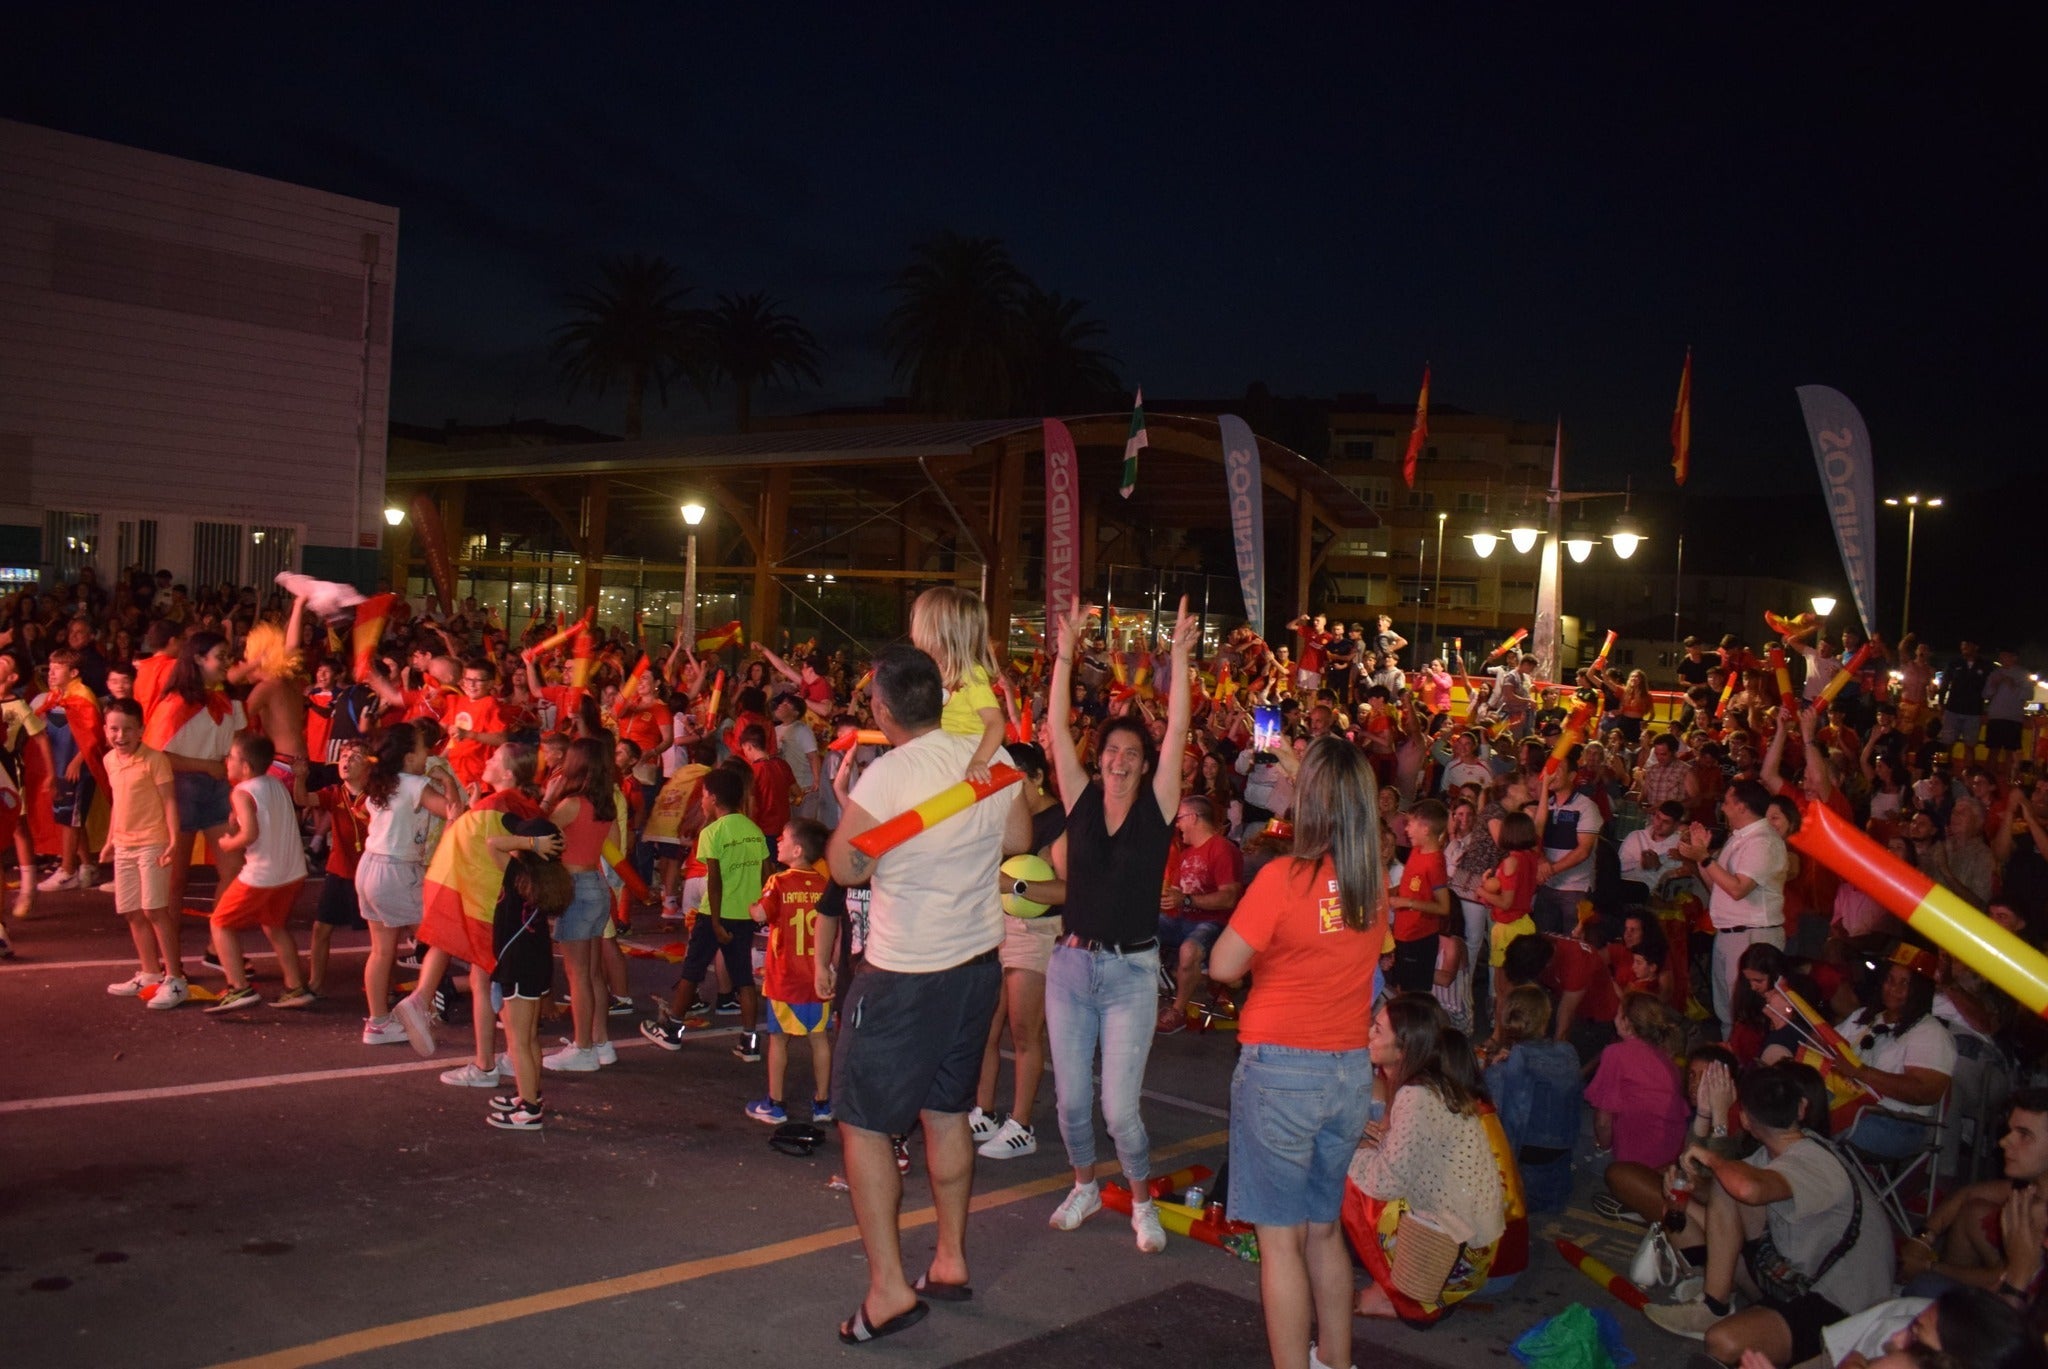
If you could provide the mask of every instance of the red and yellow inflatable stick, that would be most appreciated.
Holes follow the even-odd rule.
[[[559,648],[586,631],[590,625],[593,610],[588,612],[573,624],[554,633],[533,646],[524,649],[521,654],[524,661],[531,662],[543,655]]]
[[[1594,701],[1586,700],[1577,703],[1567,718],[1551,754],[1544,764],[1543,775],[1546,782],[1561,769],[1570,750],[1584,741],[1587,729],[1593,718],[1596,707]]]
[[[1618,638],[1618,630],[1611,629],[1606,632],[1605,639],[1592,665],[1592,670],[1605,670],[1611,652]]]
[[[890,745],[885,734],[877,729],[860,729],[835,738],[828,744],[828,750],[835,752],[847,752],[863,745],[885,746]]]
[[[1821,625],[1819,619],[1811,612],[1788,617],[1767,611],[1763,615],[1768,627],[1788,645],[1812,636],[1817,633]]]
[[[1513,634],[1492,651],[1486,659],[1491,661],[1512,651],[1528,636],[1528,628],[1517,628]]]
[[[1880,649],[1880,644],[1875,637],[1864,643],[1848,661],[1826,684],[1814,702],[1814,711],[1824,716],[1833,700]]]
[[[1897,858],[1823,804],[1806,804],[1800,829],[1790,842],[1802,854],[1821,862],[1911,926],[1913,930],[1988,979],[2029,1012],[2048,1019],[2048,957],[1970,906],[1966,900]]]
[[[869,857],[878,859],[897,846],[1023,779],[1021,772],[1007,765],[991,766],[989,781],[976,783],[963,780],[853,838],[851,844]]]
[[[1794,698],[1787,659],[1781,647],[1774,645],[1767,648],[1767,659],[1776,679],[1781,701],[1789,705]]]
[[[699,710],[698,718],[700,731],[708,733],[715,727],[725,681],[725,672],[721,669],[716,674],[712,687],[703,700]]]
[[[1726,665],[1724,686],[1714,711],[1714,717],[1718,720],[1723,716],[1740,678],[1740,669]]]
[[[1631,1308],[1640,1312],[1645,1310],[1649,1303],[1647,1295],[1638,1287],[1570,1241],[1557,1237],[1555,1244],[1560,1254],[1573,1268]]]

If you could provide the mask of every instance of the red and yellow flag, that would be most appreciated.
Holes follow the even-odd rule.
[[[1688,477],[1691,440],[1692,355],[1689,347],[1685,356],[1678,393],[1671,425],[1672,465],[1676,484],[1683,487]]]
[[[1413,490],[1419,458],[1428,436],[1428,411],[1430,380],[1430,369],[1427,362],[1418,398],[1415,417],[1403,459],[1402,473],[1406,487]]]
[[[351,630],[351,646],[354,678],[359,684],[368,678],[373,657],[392,609],[395,595],[388,593],[371,596],[356,607],[354,624]]]
[[[724,649],[729,646],[743,645],[743,632],[740,620],[734,619],[723,624],[700,632],[696,641],[695,650],[700,653],[713,653]]]

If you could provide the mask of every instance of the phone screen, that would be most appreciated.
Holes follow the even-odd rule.
[[[1269,751],[1275,748],[1281,733],[1280,709],[1270,706],[1260,706],[1254,710],[1253,744],[1256,751]]]

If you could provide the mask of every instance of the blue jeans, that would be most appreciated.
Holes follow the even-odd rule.
[[[1124,1173],[1135,1191],[1149,1179],[1149,1140],[1140,1112],[1139,1099],[1157,1021],[1159,957],[1156,947],[1129,954],[1084,950],[1060,944],[1054,948],[1047,971],[1045,1005],[1060,1132],[1073,1169],[1089,1169],[1095,1164],[1093,1062],[1100,1045],[1102,1111]]]
[[[1337,1222],[1342,1207],[1347,1173],[1367,1124],[1372,1098],[1372,1068],[1367,1049],[1331,1052],[1264,1044],[1242,1046],[1231,1089],[1229,1204],[1232,1217],[1259,1225],[1286,1226]]]

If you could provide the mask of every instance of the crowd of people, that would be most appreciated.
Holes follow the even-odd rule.
[[[32,946],[38,895],[101,889],[130,928],[138,964],[107,992],[152,1010],[308,1011],[355,994],[329,971],[335,929],[367,929],[361,1041],[434,1053],[437,1030],[468,1017],[473,1055],[442,1082],[492,1091],[486,1120],[510,1132],[546,1127],[549,1081],[611,1066],[615,1024],[675,1053],[723,1016],[765,1080],[745,1114],[781,1129],[836,1122],[870,1269],[866,1296],[839,1332],[851,1344],[895,1333],[970,1292],[966,1214],[975,1163],[1034,1155],[1043,1071],[1073,1182],[1049,1221],[1073,1231],[1105,1208],[1094,1138],[1098,1108],[1128,1189],[1135,1248],[1164,1249],[1141,1097],[1155,1040],[1197,1028],[1235,1031],[1226,1213],[1255,1227],[1273,1363],[1346,1366],[1355,1315],[1429,1324],[1527,1265],[1528,1215],[1562,1209],[1590,1153],[1608,1217],[1666,1228],[1691,1277],[1651,1317],[1723,1361],[2040,1364],[2037,1310],[2048,1216],[2048,1095],[2031,1086],[2048,1040],[1997,988],[1787,840],[1823,807],[2035,948],[2048,944],[2048,782],[2021,729],[2030,686],[2013,655],[1968,643],[1937,672],[1929,646],[1790,632],[1778,652],[1688,639],[1673,682],[1595,666],[1547,683],[1528,654],[1402,662],[1409,646],[1385,617],[1349,626],[1304,616],[1274,645],[1241,626],[1204,660],[1185,606],[1157,652],[1075,602],[1029,655],[999,651],[977,596],[935,588],[915,601],[909,644],[874,653],[644,643],[630,625],[511,629],[471,603],[438,615],[395,602],[379,633],[308,585],[198,593],[141,571],[17,595],[0,608],[0,838],[17,855],[11,934]],[[921,1130],[938,1219],[933,1263],[912,1280],[895,1239],[908,1137]],[[679,929],[677,981],[644,1015],[626,988],[634,921]],[[1954,1181],[1899,1234],[1867,1172],[1925,1154]],[[891,847],[871,839],[959,782],[987,796]],[[215,867],[206,953],[183,945],[195,857]],[[258,993],[240,936],[257,930],[277,957],[279,992]],[[791,1038],[802,1038],[811,1094],[791,1105]],[[543,1050],[541,1020],[566,1007],[565,1038]]]

